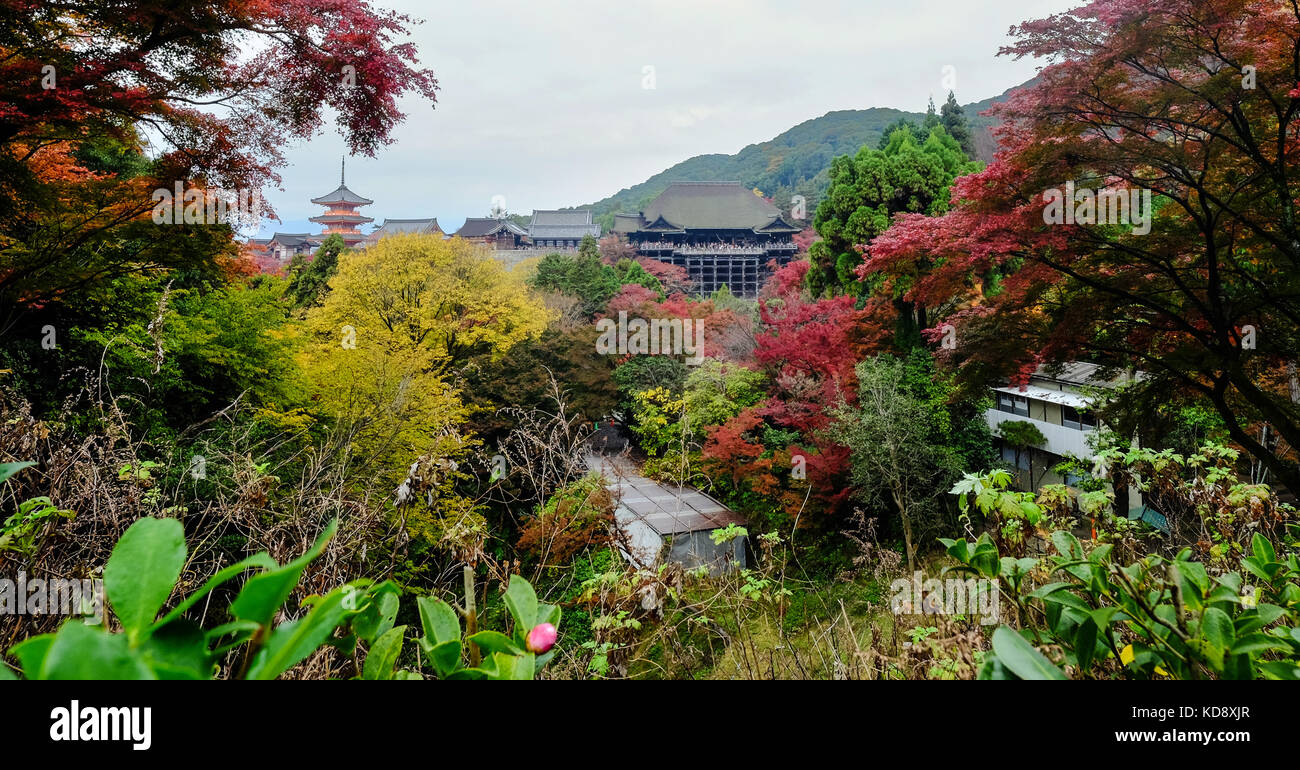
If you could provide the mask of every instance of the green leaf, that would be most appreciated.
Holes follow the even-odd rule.
[[[520,638],[520,629],[525,636],[536,624],[538,602],[534,589],[525,579],[518,575],[511,575],[505,597],[505,602],[516,623],[516,636]]]
[[[64,624],[51,643],[39,670],[35,672],[25,669],[28,678],[46,680],[149,680],[158,678],[131,647],[125,634],[111,634],[72,619]]]
[[[1032,680],[1063,680],[1067,677],[1054,665],[1018,633],[1006,626],[1000,626],[993,633],[992,641],[993,651],[1001,662],[1021,679]]]
[[[316,603],[305,617],[281,625],[272,632],[264,645],[255,655],[246,677],[250,680],[267,680],[274,679],[304,659],[326,642],[343,620],[346,610],[343,605],[345,595],[350,593],[349,586],[344,586],[332,591]]]
[[[1300,681],[1300,667],[1293,663],[1284,661],[1272,661],[1268,662],[1261,662],[1259,666],[1265,677],[1269,679],[1289,681]]]
[[[55,639],[55,634],[48,633],[31,637],[11,647],[8,654],[19,659],[21,668],[29,679],[38,679],[46,656]]]
[[[230,613],[237,618],[256,622],[267,627],[297,585],[304,569],[318,557],[337,530],[338,522],[336,518],[326,528],[310,550],[297,559],[283,566],[257,575],[249,579],[230,606]]]
[[[36,465],[36,463],[31,461],[0,463],[0,483],[2,483],[22,469]]]
[[[159,679],[170,680],[209,680],[213,674],[213,666],[204,632],[195,622],[180,619],[153,630],[140,647],[140,654]]]
[[[525,650],[516,645],[512,639],[498,632],[485,630],[468,637],[468,641],[476,644],[486,652],[501,653],[508,655],[519,655],[524,654]]]
[[[197,591],[187,597],[153,625],[155,630],[177,618],[218,586],[249,569],[256,568],[272,569],[278,566],[267,553],[261,552],[220,570]]]
[[[1201,625],[1202,634],[1206,640],[1216,647],[1220,652],[1230,650],[1235,640],[1235,631],[1230,617],[1223,611],[1215,607],[1210,607],[1204,614]]]
[[[364,662],[362,680],[390,680],[394,678],[394,669],[404,641],[406,626],[396,626],[383,634],[376,640],[369,650]]]
[[[172,592],[184,566],[187,554],[183,526],[175,519],[142,518],[133,523],[123,534],[114,548],[104,569],[103,578],[108,601],[131,641],[136,642],[153,623],[158,613]]]
[[[1276,562],[1276,552],[1269,540],[1261,534],[1257,532],[1252,539],[1252,550],[1256,557],[1265,562]]]
[[[400,604],[400,588],[390,580],[370,589],[370,599],[365,606],[351,621],[351,626],[358,638],[369,644],[392,629]]]
[[[426,651],[435,670],[441,678],[447,678],[461,667],[461,657],[462,643],[458,638],[427,647]]]
[[[428,597],[418,597],[417,604],[425,637],[433,645],[439,645],[451,641],[460,641],[461,631],[459,620],[455,611],[444,601]]]
[[[1074,636],[1074,649],[1079,669],[1085,673],[1089,671],[1096,649],[1098,634],[1098,627],[1091,617],[1079,625]]]

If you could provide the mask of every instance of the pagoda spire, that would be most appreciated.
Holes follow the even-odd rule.
[[[345,166],[346,156],[341,156],[341,168],[340,185],[341,187],[345,185]]]

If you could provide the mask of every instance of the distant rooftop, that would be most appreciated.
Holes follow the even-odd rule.
[[[615,214],[615,230],[621,232],[641,230],[664,232],[681,232],[687,230],[750,230],[762,232],[796,232],[801,229],[785,221],[776,207],[736,181],[698,181],[694,182],[675,182],[646,206],[639,214]]]
[[[526,236],[527,232],[507,219],[485,218],[468,218],[455,235],[466,238],[485,237],[505,232],[521,236]]]
[[[535,210],[527,232],[534,240],[557,239],[580,239],[585,236],[600,237],[600,226],[594,223],[592,211],[588,210]]]

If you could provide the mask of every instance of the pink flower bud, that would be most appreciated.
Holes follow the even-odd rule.
[[[543,623],[534,627],[527,636],[527,649],[536,654],[543,654],[550,650],[555,644],[558,634],[556,627],[549,623]]]

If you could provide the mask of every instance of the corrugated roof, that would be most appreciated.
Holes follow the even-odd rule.
[[[649,204],[641,214],[643,221],[652,223],[661,218],[667,222],[685,229],[753,229],[765,227],[781,215],[778,209],[737,182],[675,182]]]
[[[1083,396],[1073,392],[1054,390],[1031,385],[1021,387],[1011,386],[993,388],[997,391],[1047,402],[1077,408],[1082,408],[1090,406],[1091,402]]]
[[[1057,364],[1046,364],[1039,367],[1033,376],[1042,379],[1046,379],[1079,386],[1109,387],[1133,380],[1140,380],[1146,377],[1144,372],[1134,372],[1131,377],[1123,371],[1109,378],[1101,375],[1102,366],[1094,363],[1076,361]]]

